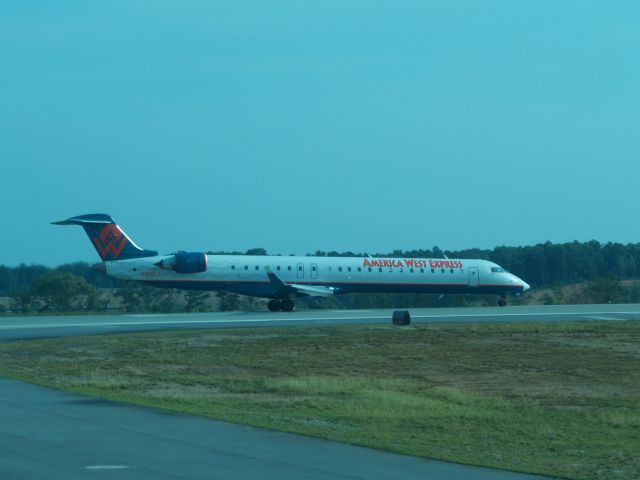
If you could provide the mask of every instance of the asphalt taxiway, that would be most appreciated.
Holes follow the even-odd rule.
[[[130,480],[218,479],[339,480],[377,480],[400,478],[404,480],[444,479],[457,480],[532,480],[540,477],[436,461],[394,454],[302,436],[232,424],[71,394],[13,381],[0,379],[0,478],[4,480],[34,479],[61,480],[114,479]]]
[[[61,392],[10,380],[0,379],[0,479],[20,479],[244,479],[272,478],[285,479],[384,479],[399,477],[406,479],[505,479],[520,480],[542,478],[517,473],[453,464],[394,454],[306,437],[236,425]],[[0,317],[0,341],[107,333],[188,329],[273,326],[311,326],[391,323],[391,310],[317,311],[237,313],[94,316]],[[541,322],[590,320],[640,320],[640,305],[587,305],[574,306],[437,309],[410,309],[414,324],[442,323]]]

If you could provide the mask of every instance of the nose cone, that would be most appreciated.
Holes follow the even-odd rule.
[[[106,266],[104,262],[100,262],[102,263],[97,263],[93,265],[92,266],[93,269],[104,274],[106,274]]]
[[[517,294],[523,293],[529,290],[530,289],[530,285],[520,278],[515,275],[511,274],[509,274],[511,284],[515,287],[522,288],[522,291]]]

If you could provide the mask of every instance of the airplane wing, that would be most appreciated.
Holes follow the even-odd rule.
[[[332,296],[334,293],[333,287],[290,284],[284,282],[278,277],[276,273],[269,269],[267,269],[267,275],[271,283],[278,287],[278,293],[284,296],[292,295],[302,295],[324,297]]]
[[[334,295],[334,290],[332,287],[320,286],[298,285],[288,285],[300,292],[309,296],[328,297]]]

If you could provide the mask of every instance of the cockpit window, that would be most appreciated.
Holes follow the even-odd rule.
[[[497,267],[491,267],[491,271],[494,273],[503,273],[505,272],[503,268]]]

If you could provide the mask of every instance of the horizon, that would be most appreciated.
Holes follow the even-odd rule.
[[[435,249],[439,249],[444,255],[462,253],[467,251],[480,250],[484,252],[491,252],[501,248],[531,248],[548,244],[555,245],[569,245],[576,242],[583,245],[595,241],[602,247],[609,245],[620,245],[627,246],[640,244],[640,242],[631,242],[627,243],[617,242],[600,242],[594,239],[582,242],[576,240],[564,242],[554,242],[546,241],[528,245],[497,245],[493,247],[484,248],[472,247],[453,250],[442,248],[437,245],[427,248],[394,249],[389,252],[365,252],[339,251],[331,250],[322,252],[326,254],[321,257],[347,258],[351,257],[356,258],[367,258],[369,255],[375,258],[414,258],[403,256],[393,256],[394,251],[400,250],[404,253],[421,250],[433,252]],[[91,265],[102,262],[93,249],[95,259],[77,259],[54,265],[39,263],[31,263],[21,262],[17,264],[0,263],[0,267],[14,268],[23,267],[45,267],[51,269],[55,269],[69,265],[81,263],[91,266]],[[264,248],[262,247],[252,247],[243,252],[230,250],[222,252],[218,251],[202,250],[208,255],[230,255],[251,256],[247,251]],[[267,250],[266,256],[274,256],[287,257],[291,256],[304,257],[314,257],[319,250],[313,253],[299,254],[292,253],[288,254],[278,253],[272,253]],[[174,254],[177,250],[165,253],[158,252],[159,256]],[[424,258],[439,259],[445,257],[434,256],[430,257],[414,257],[417,258]],[[462,257],[449,257],[454,260]],[[339,255],[328,255],[328,253],[336,253]],[[351,252],[354,255],[344,255]],[[464,258],[469,260],[472,258]]]

